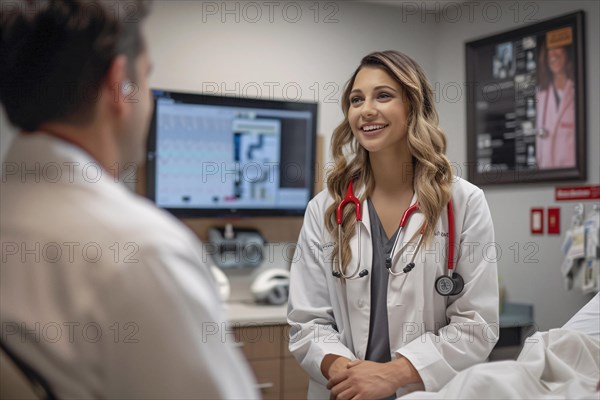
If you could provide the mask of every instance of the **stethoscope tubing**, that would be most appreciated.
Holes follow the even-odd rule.
[[[360,277],[365,276],[359,273],[361,262],[361,247],[359,242],[358,251],[358,261],[356,266],[354,270],[350,275],[346,275],[343,271],[341,267],[341,261],[342,257],[341,252],[342,232],[341,225],[340,223],[338,226],[338,271],[334,271],[334,276],[338,277],[342,277],[345,279],[356,279],[357,273]],[[357,221],[358,229],[358,238],[360,238],[361,232],[361,221]]]
[[[401,272],[395,274],[392,269],[392,261],[395,256],[395,252],[398,242],[400,236],[405,227],[413,213],[419,210],[419,206],[418,203],[414,203],[406,209],[402,216],[400,221],[398,233],[397,233],[389,256],[386,260],[386,267],[392,275],[397,276],[401,274]],[[419,237],[417,247],[409,264],[414,264],[414,259],[417,253],[423,238],[423,229],[422,229]],[[408,244],[407,242],[400,250],[398,254],[403,254]]]
[[[359,272],[361,263],[361,252],[360,239],[359,239],[358,254],[358,260],[357,265],[352,273],[348,275],[346,275],[341,267],[342,257],[341,253],[342,233],[343,210],[346,205],[353,202],[355,206],[355,212],[356,222],[358,226],[358,239],[361,234],[362,210],[360,202],[354,194],[353,187],[353,181],[351,180],[348,186],[345,196],[339,204],[336,210],[336,220],[338,227],[338,267],[336,271],[334,268],[333,275],[338,278],[343,278],[347,280],[356,279],[363,277],[366,270]]]
[[[350,181],[346,194],[339,204],[336,210],[336,220],[338,227],[338,260],[334,265],[333,276],[349,280],[361,278],[368,274],[367,270],[360,271],[361,263],[361,244],[360,239],[361,233],[362,211],[360,202],[354,194],[352,181]],[[342,241],[342,230],[343,208],[349,203],[355,203],[356,222],[358,226],[358,258],[357,265],[350,274],[344,274],[342,267],[341,245]],[[397,233],[389,256],[386,260],[386,267],[389,273],[394,276],[398,276],[409,272],[413,269],[415,265],[414,261],[422,245],[425,228],[425,225],[421,229],[415,250],[412,255],[409,263],[404,267],[402,271],[397,272],[393,270],[392,262],[396,255],[396,250],[400,236],[413,213],[419,210],[418,202],[408,207],[403,214],[399,224],[399,229]],[[454,218],[452,202],[450,199],[447,206],[448,220],[448,245],[449,243],[447,270],[447,276],[452,277],[454,266]],[[410,243],[406,243],[399,251],[398,254],[403,254]],[[334,267],[337,263],[337,269]]]

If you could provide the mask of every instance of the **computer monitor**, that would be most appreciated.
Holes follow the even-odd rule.
[[[147,194],[157,205],[180,217],[302,216],[313,194],[315,175],[315,151],[317,116],[317,103],[266,100],[153,90],[155,101],[154,113],[148,140],[147,165]]]

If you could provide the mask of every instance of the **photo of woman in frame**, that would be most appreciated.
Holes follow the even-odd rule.
[[[539,56],[537,76],[538,84],[536,98],[536,126],[537,130],[536,145],[536,156],[538,169],[573,168],[576,164],[575,117],[575,83],[573,61],[572,29],[568,27],[547,32],[539,46]]]

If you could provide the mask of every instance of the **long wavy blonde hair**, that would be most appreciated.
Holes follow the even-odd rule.
[[[334,130],[331,145],[334,167],[327,178],[327,188],[334,201],[327,209],[325,215],[325,223],[328,230],[337,237],[336,209],[345,194],[350,181],[354,181],[355,193],[362,192],[359,198],[361,204],[373,191],[375,184],[368,153],[355,139],[348,121],[349,99],[358,72],[365,67],[379,67],[400,84],[408,107],[407,114],[407,142],[412,158],[414,172],[413,185],[421,210],[425,217],[425,241],[430,239],[439,216],[451,197],[452,170],[449,162],[445,155],[446,147],[446,137],[438,125],[439,119],[433,101],[433,93],[424,73],[419,65],[408,56],[398,51],[372,52],[364,57],[345,88],[342,99],[343,122]],[[346,270],[352,256],[349,243],[356,231],[355,211],[353,204],[344,208],[342,224],[343,239],[341,244],[336,242],[333,254],[337,257],[339,244],[342,246],[342,270]]]

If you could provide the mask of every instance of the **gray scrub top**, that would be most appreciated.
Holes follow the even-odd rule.
[[[369,333],[367,348],[365,359],[370,361],[383,362],[391,361],[388,319],[387,304],[387,291],[389,274],[385,266],[385,261],[389,255],[398,231],[389,239],[370,199],[368,199],[368,205],[371,224],[373,256],[371,274],[371,303]]]

